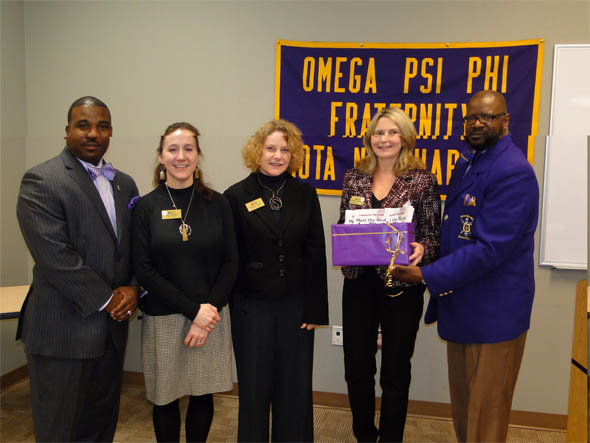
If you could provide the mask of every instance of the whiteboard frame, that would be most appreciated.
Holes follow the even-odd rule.
[[[588,270],[588,255],[585,257],[586,263],[565,262],[557,262],[551,261],[545,258],[545,254],[544,227],[547,222],[545,209],[546,205],[548,177],[549,173],[548,167],[548,163],[550,152],[550,136],[554,135],[554,123],[555,99],[557,79],[557,72],[559,55],[560,49],[573,48],[583,48],[590,49],[590,44],[556,44],[554,48],[554,54],[552,80],[550,113],[549,134],[546,140],[545,147],[543,185],[543,196],[541,210],[539,262],[539,266],[550,266],[559,269]],[[590,135],[587,139],[588,152],[590,152]],[[588,160],[590,163],[590,154]]]

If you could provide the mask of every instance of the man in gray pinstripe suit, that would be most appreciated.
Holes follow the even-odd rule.
[[[23,236],[35,262],[31,287],[21,310],[17,334],[24,342],[28,360],[35,436],[38,441],[112,441],[117,423],[123,363],[129,318],[137,307],[137,287],[132,285],[130,246],[131,209],[138,190],[132,178],[104,163],[102,158],[108,148],[112,132],[110,111],[103,102],[93,97],[81,97],[70,106],[66,131],[66,148],[57,156],[27,171],[22,179],[17,206],[17,215]]]

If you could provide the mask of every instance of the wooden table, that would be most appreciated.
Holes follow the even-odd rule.
[[[29,285],[22,286],[0,287],[0,320],[14,318],[18,318],[22,305],[29,289]]]
[[[566,442],[576,442],[587,441],[588,433],[588,379],[587,375],[588,371],[588,309],[590,301],[590,288],[588,288],[586,280],[578,281],[576,293],[576,303],[574,321],[574,328],[570,377],[570,387],[568,407],[567,429],[566,438]]]

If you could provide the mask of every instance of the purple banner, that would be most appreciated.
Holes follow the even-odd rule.
[[[275,117],[292,121],[303,131],[305,162],[295,176],[315,186],[320,194],[339,195],[344,174],[365,155],[362,140],[372,116],[383,107],[401,107],[414,122],[418,135],[415,154],[437,178],[444,198],[452,170],[461,153],[466,147],[463,137],[464,126],[462,121],[469,96],[482,89],[498,90],[505,95],[511,116],[509,128],[514,141],[533,162],[533,137],[537,131],[543,45],[542,39],[514,42],[480,43],[404,44],[277,42]]]

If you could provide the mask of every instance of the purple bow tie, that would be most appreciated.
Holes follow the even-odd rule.
[[[101,167],[96,167],[91,165],[87,165],[87,170],[92,180],[94,180],[101,174],[110,181],[113,181],[116,171],[116,170],[111,163],[106,163]]]

